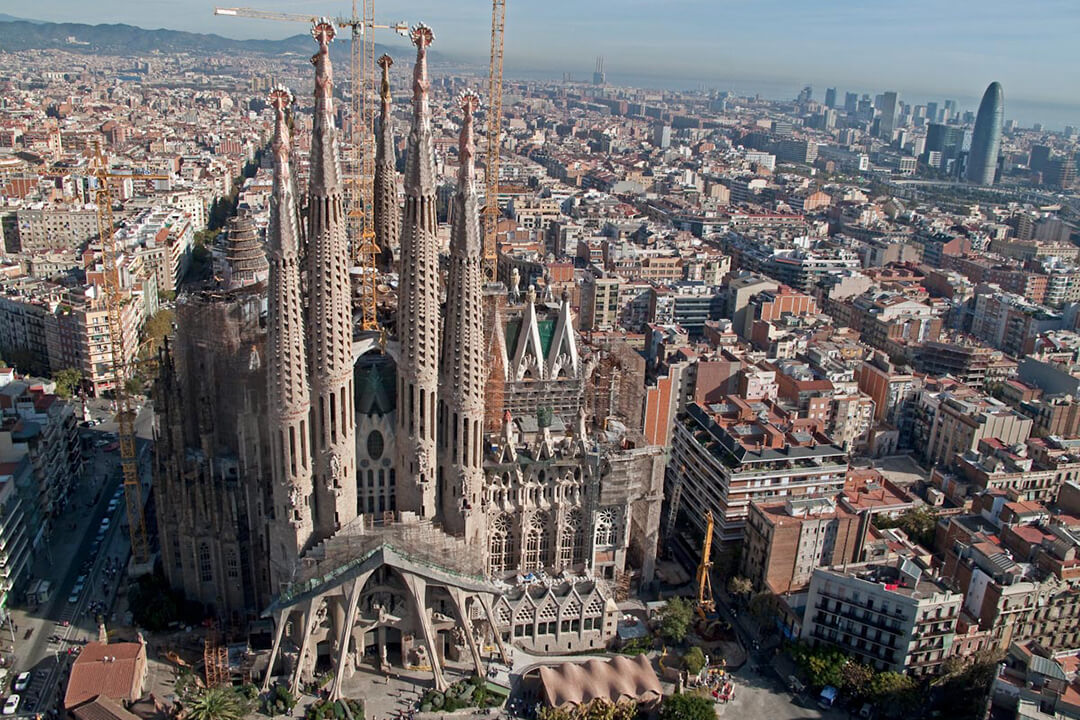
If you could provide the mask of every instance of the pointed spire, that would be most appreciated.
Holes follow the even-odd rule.
[[[436,467],[436,400],[438,392],[440,343],[439,268],[433,143],[428,102],[429,83],[425,55],[434,35],[426,25],[420,24],[411,31],[411,38],[417,49],[413,88],[413,119],[408,141],[405,180],[405,202],[401,232],[398,330],[401,341],[400,377],[402,390],[397,414],[399,438],[397,503],[399,508],[416,511],[422,518],[436,515],[435,481]]]
[[[459,251],[469,256],[482,251],[477,218],[478,199],[474,181],[475,167],[474,158],[476,150],[474,139],[474,114],[480,103],[479,95],[475,91],[465,90],[460,95],[459,102],[464,115],[459,138],[459,158],[457,211],[463,211],[456,214],[451,240],[451,253],[455,252],[455,245],[459,245]]]
[[[311,458],[295,440],[305,436],[310,410],[310,397],[301,284],[300,238],[294,182],[291,170],[291,138],[285,112],[293,105],[293,95],[280,85],[271,92],[269,102],[275,113],[273,186],[268,231],[269,258],[267,332],[267,397],[269,434],[275,450],[270,454],[273,483],[274,522],[270,526],[270,561],[273,587],[277,588],[288,581],[294,564],[312,537],[312,521],[305,507],[293,501],[296,496],[307,497],[311,489]]]
[[[483,316],[483,284],[478,199],[473,181],[475,146],[473,136],[474,114],[480,103],[476,92],[466,91],[460,95],[460,106],[464,115],[459,140],[458,190],[454,197],[447,281],[447,297],[439,368],[441,373],[439,386],[443,423],[440,435],[443,486],[442,490],[444,526],[449,532],[482,542],[483,516],[470,511],[481,502],[483,480],[482,461],[482,437],[485,411],[484,388],[485,383],[484,334],[478,319]]]
[[[376,148],[374,179],[374,224],[379,252],[376,262],[382,271],[389,272],[393,264],[393,246],[398,243],[400,228],[400,210],[398,204],[396,172],[396,158],[391,120],[391,100],[389,72],[394,60],[384,53],[377,61],[382,71],[380,94],[381,102],[379,136]]]
[[[411,40],[417,48],[417,52],[413,75],[413,122],[410,135],[409,155],[407,159],[405,175],[406,192],[412,194],[426,194],[434,192],[434,160],[431,135],[429,98],[430,82],[427,72],[427,49],[435,38],[431,28],[420,22],[411,32]]]
[[[272,148],[274,155],[273,186],[271,205],[270,229],[268,237],[271,252],[281,254],[296,253],[299,249],[298,229],[291,168],[291,133],[286,120],[286,111],[293,105],[293,95],[289,90],[281,86],[277,86],[270,92],[269,101],[275,112],[275,126]]]
[[[328,537],[357,516],[355,472],[355,420],[350,411],[350,400],[353,396],[353,369],[351,285],[348,269],[350,265],[338,147],[333,108],[333,75],[328,46],[335,34],[333,23],[321,17],[313,26],[312,33],[320,48],[311,61],[315,66],[315,106],[311,144],[308,196],[309,315],[310,381],[313,401],[312,434],[316,518],[315,529],[319,539]]]
[[[459,140],[459,160],[460,164],[458,174],[459,192],[473,192],[472,183],[475,168],[474,163],[475,148],[474,135],[474,114],[480,103],[479,95],[474,90],[465,90],[460,94],[459,103],[464,115]]]
[[[329,46],[336,34],[333,24],[324,17],[314,23],[311,33],[319,45],[319,51],[310,59],[316,70],[314,98],[315,102],[311,148],[310,194],[324,196],[339,190],[341,173],[336,148],[336,137],[333,115],[333,70],[329,55]]]

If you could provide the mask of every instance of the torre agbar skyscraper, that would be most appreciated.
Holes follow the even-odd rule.
[[[311,293],[308,322],[313,412],[314,523],[318,539],[327,538],[357,515],[355,475],[355,427],[353,381],[352,321],[349,258],[337,137],[333,107],[333,76],[328,47],[336,32],[329,21],[320,20],[311,31],[320,48],[312,60],[315,67],[315,103],[311,143],[308,197],[308,233]]]
[[[982,98],[976,118],[967,167],[967,178],[969,182],[991,186],[994,182],[1000,148],[1004,111],[1003,91],[999,82],[992,82],[987,88]]]
[[[412,30],[411,39],[417,49],[413,80],[413,119],[408,141],[404,182],[406,195],[402,226],[398,321],[401,351],[398,373],[398,479],[397,498],[399,507],[414,508],[421,518],[433,518],[436,513],[436,414],[439,372],[439,289],[435,176],[429,97],[430,83],[427,72],[427,50],[434,38],[430,28],[421,23]]]

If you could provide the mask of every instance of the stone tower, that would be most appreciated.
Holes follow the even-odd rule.
[[[250,213],[242,209],[236,217],[230,219],[226,262],[228,277],[227,288],[232,289],[266,281],[268,270],[268,264],[266,253],[259,240]]]
[[[312,491],[312,472],[309,448],[310,395],[308,381],[301,289],[300,242],[296,201],[290,160],[291,140],[285,117],[286,110],[292,103],[292,95],[285,88],[276,88],[269,97],[276,115],[273,145],[274,171],[268,234],[270,264],[267,327],[267,390],[273,483],[272,494],[274,507],[270,533],[270,552],[273,592],[278,592],[280,584],[288,580],[313,534],[313,521],[307,499]]]
[[[436,411],[438,385],[439,319],[439,280],[434,158],[428,97],[429,83],[426,60],[427,50],[433,39],[433,32],[425,25],[419,24],[412,30],[411,39],[417,48],[413,85],[413,119],[409,137],[404,183],[406,196],[401,237],[398,332],[402,344],[399,364],[397,494],[398,509],[418,512],[421,517],[433,518],[436,511]]]
[[[389,79],[389,70],[393,63],[392,58],[384,53],[377,61],[382,71],[380,95],[381,99],[380,125],[376,153],[373,191],[374,195],[373,209],[375,233],[379,252],[377,262],[379,269],[385,272],[389,271],[393,263],[393,245],[398,242],[400,230],[400,209],[398,205],[394,141],[391,119],[391,99]]]
[[[320,47],[312,61],[315,66],[315,102],[311,143],[308,197],[308,230],[310,286],[309,336],[312,406],[312,456],[314,471],[314,522],[317,539],[325,539],[357,515],[355,476],[355,419],[353,409],[353,367],[350,268],[337,137],[333,116],[333,79],[328,46],[336,34],[331,22],[320,18],[311,31]]]
[[[467,90],[461,97],[461,108],[464,114],[459,143],[458,189],[454,197],[445,317],[440,362],[440,387],[439,438],[440,457],[439,478],[440,509],[444,526],[450,533],[463,534],[469,541],[483,541],[481,499],[484,477],[482,468],[484,419],[484,333],[480,320],[483,316],[483,271],[481,265],[482,247],[479,224],[478,201],[474,180],[474,113],[479,104],[479,96]]]

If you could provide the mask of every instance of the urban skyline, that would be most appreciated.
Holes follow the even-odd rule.
[[[409,46],[349,42],[359,20],[295,14],[318,2],[278,3],[284,43],[115,26],[29,25],[0,17],[0,693],[10,720],[218,720],[461,717],[815,720],[1080,718],[1080,126],[1017,123],[1015,62],[1003,55],[973,76],[949,64],[937,71],[970,90],[919,95],[894,76],[927,61],[932,36],[1009,51],[984,18],[960,18],[920,0],[866,12],[843,0],[822,11],[776,0],[741,5],[598,0],[574,15],[567,4],[508,6],[508,33],[485,13],[405,18]],[[651,45],[692,9],[702,10],[679,52],[719,68],[697,40],[737,55],[732,74],[784,66],[817,74],[807,43],[857,62],[873,82],[742,80],[658,91],[633,80],[635,68],[673,73]],[[586,71],[501,70],[502,49],[522,61],[538,52]],[[867,19],[896,21],[886,32],[866,33]],[[1039,56],[1052,69],[1060,48]],[[742,35],[752,16],[763,32]]]
[[[1080,51],[1070,37],[1068,19],[1080,20],[1080,8],[1067,0],[1040,0],[1019,10],[1013,2],[964,0],[944,4],[923,0],[893,6],[840,1],[828,7],[778,0],[733,3],[684,0],[659,4],[640,0],[629,4],[610,0],[579,5],[565,0],[513,4],[507,31],[507,73],[556,78],[567,72],[585,80],[597,54],[607,57],[609,81],[619,84],[684,89],[701,86],[776,99],[793,96],[803,85],[846,86],[873,93],[891,89],[920,103],[943,95],[966,101],[973,110],[981,96],[976,91],[995,79],[1010,90],[1010,117],[1028,125],[1036,121],[1057,128],[1080,124],[1080,104],[1062,97],[1061,88],[1080,86]],[[75,0],[50,0],[30,8],[0,2],[0,12],[35,20],[94,23],[123,22],[149,28],[161,27],[240,38],[273,39],[297,34],[290,25],[267,21],[212,17],[215,0],[189,0],[185,14],[172,13],[175,3],[102,0],[90,6]],[[380,3],[376,12],[382,20],[424,21],[441,28],[448,38],[442,53],[461,62],[486,63],[489,4],[478,1],[448,3],[423,0],[406,4]],[[265,0],[256,7],[286,12],[348,13],[352,8],[343,2]],[[407,52],[405,41],[388,33],[378,41]]]

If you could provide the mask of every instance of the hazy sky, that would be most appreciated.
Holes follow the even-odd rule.
[[[894,89],[912,103],[945,96],[976,102],[989,81],[999,80],[1005,89],[1007,117],[1028,114],[1008,108],[1064,106],[1055,114],[1080,121],[1080,67],[1080,0],[723,0],[507,0],[506,71],[572,72],[579,80],[590,76],[597,55],[604,55],[609,80],[627,82],[732,88],[744,93],[759,87],[764,96],[792,96],[788,89],[811,83],[819,99],[827,86],[870,92]],[[0,0],[0,11],[41,20],[97,23],[120,22],[249,38],[278,38],[298,32],[291,24],[212,17],[214,0]],[[454,56],[482,61],[487,57],[491,6],[486,0],[377,0],[376,16],[383,20],[426,21],[436,32],[435,48]],[[337,0],[225,0],[271,10],[333,14],[350,10],[351,4]]]

